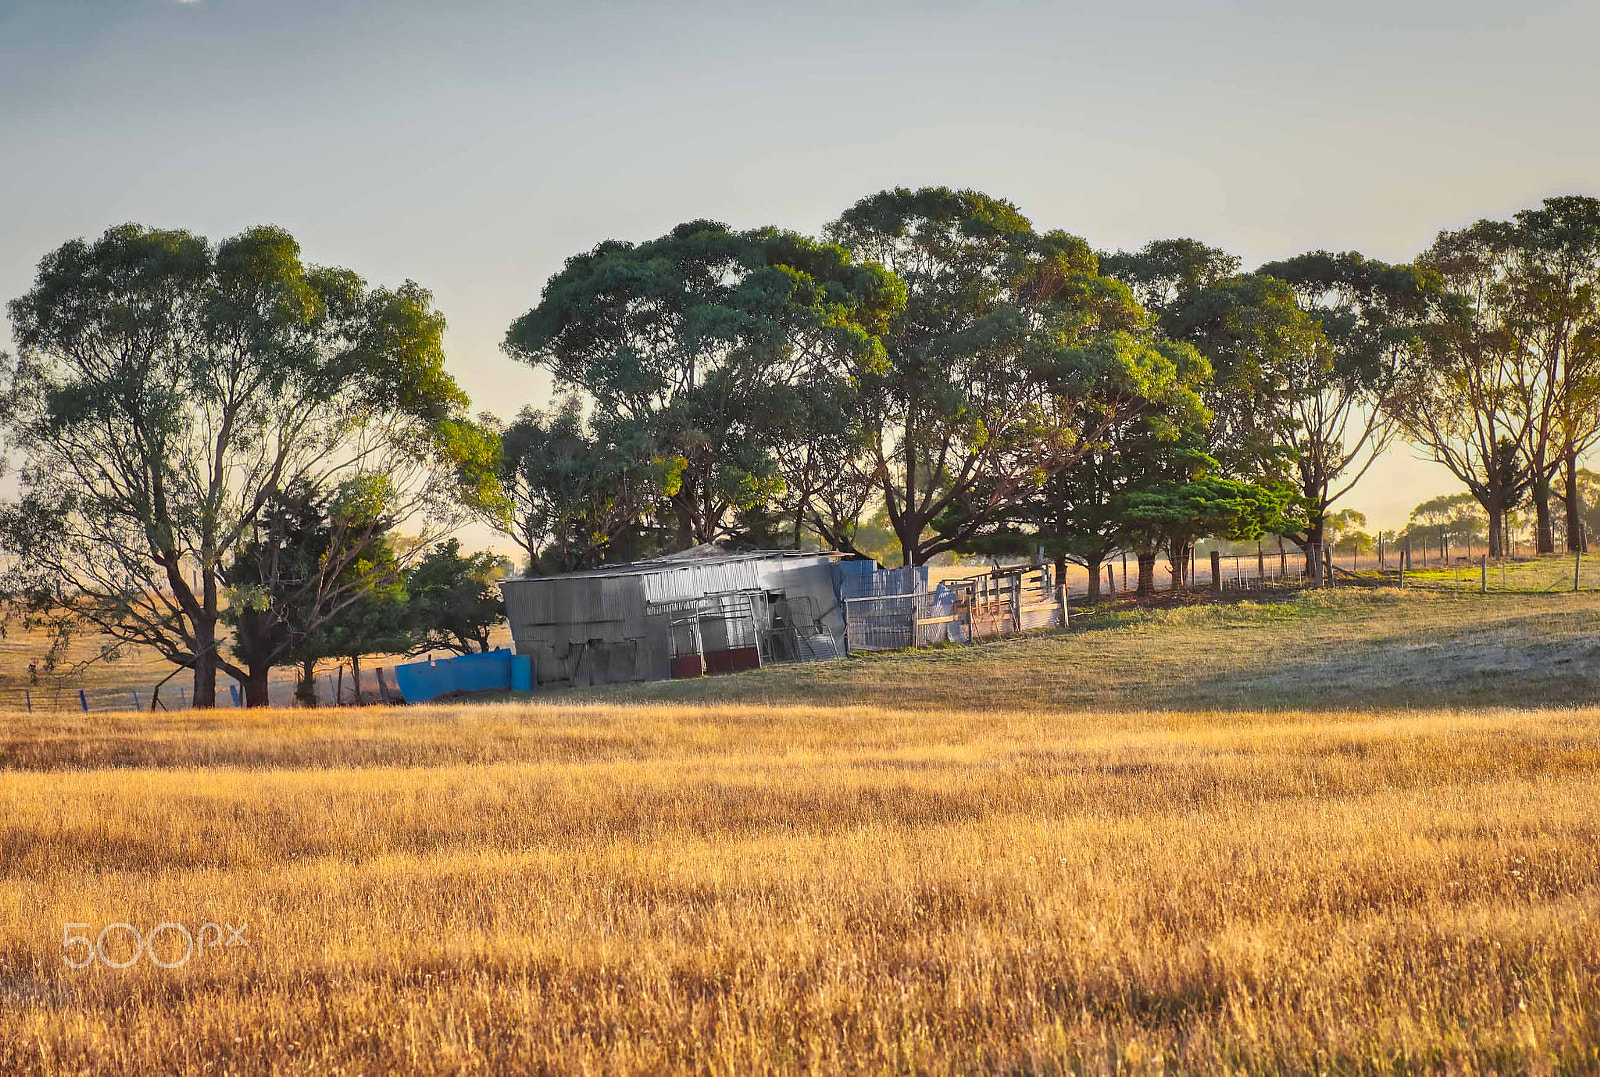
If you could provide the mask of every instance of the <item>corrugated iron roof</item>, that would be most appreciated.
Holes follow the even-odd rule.
[[[770,560],[808,559],[821,557],[837,560],[850,558],[854,555],[830,550],[818,551],[782,550],[725,551],[708,543],[684,551],[651,559],[605,566],[569,573],[504,579],[504,583],[655,574],[690,567],[707,567]]]

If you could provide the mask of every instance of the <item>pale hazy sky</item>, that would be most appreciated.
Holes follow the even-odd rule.
[[[375,282],[421,281],[448,317],[451,365],[478,405],[505,416],[548,397],[547,381],[498,352],[500,337],[566,257],[607,237],[647,239],[693,217],[815,230],[860,196],[893,184],[973,186],[1017,202],[1039,227],[1062,227],[1108,249],[1184,234],[1236,251],[1248,266],[1313,248],[1354,249],[1389,261],[1410,258],[1441,229],[1512,212],[1557,192],[1600,194],[1600,80],[1595,62],[1600,4],[1590,2],[1204,2],[1078,3],[545,4],[466,0],[0,0],[0,300],[25,291],[38,258],[62,241],[126,221],[188,228],[218,239],[261,221],[290,228],[312,260],[351,267]],[[1420,499],[1455,486],[1447,474],[1401,446],[1345,502],[1391,527]]]

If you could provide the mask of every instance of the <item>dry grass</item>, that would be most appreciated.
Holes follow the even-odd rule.
[[[1585,709],[1454,713],[1023,713],[1014,709],[565,705],[178,716],[0,716],[0,1071],[563,1072],[973,1071],[1574,1072],[1600,1069],[1600,712]],[[62,923],[248,922],[249,948],[224,949],[169,972],[143,960],[124,971],[63,965]]]

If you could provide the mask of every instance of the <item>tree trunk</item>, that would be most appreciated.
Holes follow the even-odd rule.
[[[268,681],[271,666],[251,666],[243,683],[246,707],[269,707]]]
[[[1552,515],[1550,509],[1551,486],[1548,480],[1541,478],[1533,484],[1530,492],[1534,504],[1536,524],[1536,553],[1545,554],[1554,553],[1553,526]]]
[[[1148,599],[1153,593],[1156,555],[1154,551],[1137,553],[1138,570],[1137,594],[1142,599]]]
[[[1490,506],[1486,506],[1488,514],[1488,531],[1489,555],[1496,558],[1503,556],[1504,509],[1497,504]],[[1546,502],[1546,517],[1548,506]]]
[[[677,528],[676,543],[679,550],[686,550],[694,546],[694,523],[692,510],[680,501],[674,507],[677,520]]]
[[[1098,604],[1101,600],[1101,557],[1093,556],[1085,559],[1088,572],[1088,584],[1087,601],[1091,604]],[[1059,581],[1064,581],[1064,570],[1058,578]],[[1066,559],[1062,558],[1059,562],[1064,568]]]
[[[306,661],[301,664],[300,676],[296,686],[295,697],[299,705],[307,707],[315,707],[317,703],[315,692],[315,661]]]
[[[1583,509],[1582,496],[1578,484],[1576,451],[1569,448],[1565,454],[1564,467],[1567,547],[1569,551],[1585,551],[1585,537],[1582,522]]]
[[[894,528],[896,535],[902,548],[902,566],[910,566],[916,564],[915,558],[920,537],[920,528],[913,534],[902,533],[911,531],[909,517],[903,514],[899,522]]]
[[[208,624],[202,619],[196,619],[194,626],[195,644],[194,689],[192,706],[196,709],[207,709],[216,707],[218,660],[216,650],[216,627],[214,622]]]

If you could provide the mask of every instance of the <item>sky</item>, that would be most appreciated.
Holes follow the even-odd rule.
[[[1189,235],[1240,254],[1246,267],[1320,247],[1406,261],[1443,229],[1510,214],[1560,192],[1600,195],[1600,77],[1593,62],[1600,4],[1466,0],[1078,3],[535,3],[504,0],[0,0],[0,300],[26,291],[39,258],[64,241],[128,221],[185,228],[218,240],[260,222],[288,227],[312,262],[350,267],[376,284],[418,280],[446,314],[449,365],[479,407],[505,416],[549,402],[549,380],[498,350],[504,332],[566,258],[608,238],[646,240],[695,217],[815,232],[857,199],[891,185],[971,186],[1014,201],[1041,228],[1065,228],[1103,249],[1136,247],[1153,238]],[[1385,456],[1340,506],[1364,510],[1372,527],[1400,526],[1415,503],[1460,484],[1403,444]]]

